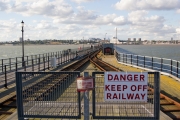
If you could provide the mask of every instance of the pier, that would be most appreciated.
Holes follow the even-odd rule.
[[[154,101],[158,100],[158,96],[154,97],[156,89],[154,89],[151,85],[155,83],[150,79],[153,79],[155,75],[153,69],[146,68],[141,67],[137,65],[128,64],[128,62],[119,60],[118,54],[122,54],[114,51],[112,49],[103,51],[99,46],[95,49],[90,51],[81,52],[82,57],[78,59],[72,61],[73,58],[71,54],[67,61],[60,57],[57,60],[57,68],[50,67],[43,72],[36,71],[32,72],[32,66],[25,70],[23,69],[19,69],[20,75],[24,77],[20,78],[23,82],[15,85],[15,71],[11,72],[6,72],[9,73],[5,76],[14,76],[14,83],[8,85],[3,88],[1,86],[1,106],[8,106],[11,108],[7,111],[1,112],[1,119],[17,119],[16,104],[12,105],[10,101],[16,100],[16,94],[15,89],[16,85],[23,89],[25,95],[18,95],[18,99],[21,98],[26,104],[19,105],[20,109],[23,105],[26,111],[21,111],[26,115],[33,119],[35,117],[40,118],[39,114],[40,115],[55,116],[62,116],[58,119],[84,119],[88,116],[90,120],[95,118],[100,119],[107,119],[114,116],[114,119],[122,118],[126,118],[130,116],[138,117],[142,119],[146,119],[154,117],[156,113],[154,110],[155,105]],[[133,72],[150,72],[149,82],[148,97],[149,101],[145,104],[134,102],[131,104],[124,102],[124,105],[117,103],[105,103],[103,99],[104,72],[101,71],[106,71]],[[180,105],[179,107],[180,99],[180,84],[178,76],[174,75],[168,74],[160,74],[160,88],[161,94],[159,95],[160,103],[159,103],[161,111],[160,112],[160,119],[170,119],[180,119]],[[90,91],[86,94],[82,93],[76,91],[76,81],[72,80],[76,75],[80,76],[84,75],[84,72],[88,72],[90,76],[97,75],[93,77],[96,79],[95,84],[98,86],[92,91]],[[84,111],[87,103],[89,104],[89,116]],[[49,77],[53,74],[58,74],[53,71],[62,72],[62,76],[55,75],[54,77]],[[41,102],[44,105],[39,108],[39,111],[38,108]],[[38,64],[34,66],[38,68],[39,64]],[[41,66],[45,66],[44,65],[43,61]],[[33,77],[36,76],[42,76],[44,77]],[[113,51],[114,55],[110,55]],[[82,103],[78,105],[78,101]],[[11,117],[7,115],[12,114]],[[45,65],[49,66],[46,62]],[[102,53],[106,51],[106,54]],[[88,94],[88,100],[86,98]],[[83,103],[84,100],[86,103]],[[59,87],[63,85],[63,87]],[[12,108],[10,106],[14,106]],[[20,92],[22,91],[18,90]]]

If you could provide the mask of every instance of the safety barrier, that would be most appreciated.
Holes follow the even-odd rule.
[[[179,65],[179,61],[174,60],[170,59],[154,57],[147,56],[143,56],[134,54],[129,54],[118,52],[116,52],[116,57],[119,62],[127,63],[128,64],[138,66],[145,68],[156,70],[163,72],[165,72],[173,75],[177,77],[178,79],[180,76],[179,70],[180,71]]]
[[[80,72],[17,72],[16,75],[17,104],[18,112],[18,119],[20,120],[26,118],[58,118],[77,119],[81,119],[82,115],[84,115],[84,119],[89,119],[91,114],[93,116],[90,118],[97,119],[145,119],[158,120],[160,113],[160,93],[159,82],[160,78],[159,72],[133,73],[127,73],[117,72],[114,74],[125,75],[130,82],[134,81],[133,80],[137,83],[133,86],[133,84],[128,82],[124,83],[120,83],[120,78],[115,78],[113,79],[110,75],[113,72],[93,72],[92,75],[93,81],[93,85],[94,89],[91,89],[92,91],[79,92],[77,90],[77,77],[80,76]],[[125,99],[125,96],[121,95],[123,91],[125,93],[129,92],[131,94],[129,97],[130,101],[121,99]],[[107,78],[107,73],[109,76],[107,79],[115,80],[115,84],[110,83],[109,86],[106,80]],[[126,89],[131,85],[131,89],[135,89],[132,91],[124,91],[122,89]],[[142,80],[146,79],[147,80],[145,84],[138,80]],[[107,91],[115,95],[108,95]],[[115,100],[107,101],[106,98]],[[126,87],[121,86],[122,84],[126,84]],[[149,91],[150,88],[154,89],[154,91]],[[140,93],[143,99],[139,100],[140,98]],[[86,76],[91,76],[86,72]],[[83,105],[82,100],[85,100]],[[142,76],[138,78],[137,75]],[[146,78],[142,77],[143,74]],[[134,78],[131,78],[133,74]],[[84,113],[82,112],[84,108]]]

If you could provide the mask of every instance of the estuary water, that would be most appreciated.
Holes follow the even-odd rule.
[[[115,49],[117,46],[117,50],[128,53],[132,54],[136,54],[144,56],[151,56],[155,57],[171,59],[175,60],[180,61],[180,45],[118,45],[114,45]],[[24,46],[24,51],[25,56],[40,54],[44,53],[53,52],[62,51],[62,50],[79,48],[79,47],[83,48],[83,45],[81,44],[77,45],[34,45]],[[13,58],[22,56],[22,46],[2,46],[1,44],[0,49],[0,59]],[[84,44],[84,47],[88,47],[91,45]]]
[[[82,45],[83,44],[79,45],[81,44],[77,45],[30,45],[24,46],[24,54],[25,56],[34,55],[41,54],[45,53],[54,52],[70,49],[73,49],[81,47],[82,49],[84,45],[84,47],[88,47],[91,46],[86,44]],[[4,45],[0,45],[0,59],[13,58],[18,57],[22,57],[22,46],[14,46]]]
[[[155,57],[164,58],[171,59],[175,60],[180,61],[180,45],[117,45],[117,49],[118,51],[126,53],[135,54],[141,55],[144,56],[148,56]],[[116,45],[114,46],[115,48],[116,46]]]

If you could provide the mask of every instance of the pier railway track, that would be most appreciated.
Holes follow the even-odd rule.
[[[180,120],[180,102],[178,102],[165,95],[161,93],[160,94],[160,110],[166,114],[167,115],[174,120]],[[90,61],[92,62],[90,63],[92,63],[101,70],[104,71],[124,71],[122,70],[121,70],[112,65],[108,64],[108,63],[101,60],[96,56],[93,56]],[[152,103],[152,99],[154,94],[154,90],[152,85],[149,85],[148,90],[148,97],[149,95],[148,101],[151,101]]]
[[[35,83],[28,87],[28,89],[24,90],[23,93],[25,95],[26,99],[27,103],[28,101],[29,100],[38,100],[40,101],[45,99],[51,94],[55,91],[54,90],[63,84],[63,81],[65,81],[69,78],[67,77],[73,78],[74,76],[70,74],[71,75],[63,74],[65,75],[55,76],[52,75],[44,77],[42,81],[41,79],[40,81]],[[83,65],[89,61],[102,71],[124,71],[122,70],[117,68],[99,59],[96,55],[100,51],[97,51],[93,53],[86,56],[82,59],[66,67],[61,69],[60,71],[78,71]],[[160,93],[160,105],[161,111],[168,115],[170,117],[174,120],[180,120],[180,103]],[[11,115],[16,109],[16,96],[14,95],[15,96],[4,98],[4,102],[3,100],[1,100],[0,105],[0,119],[2,119],[5,117],[3,116]],[[149,87],[148,91],[148,95],[154,96],[153,95],[154,91],[153,87]],[[27,91],[28,92],[30,96],[26,95]],[[33,91],[31,90],[37,90],[35,91],[31,92]],[[56,99],[58,98],[54,98],[52,99]],[[148,98],[148,100],[150,99],[152,98]],[[28,78],[31,79],[31,77]],[[48,84],[48,85],[46,84],[47,82]],[[68,87],[68,86],[69,85],[65,86]],[[12,93],[15,94],[15,93],[16,92]]]
[[[63,83],[69,79],[69,78],[73,79],[73,74],[52,75],[41,76],[36,74],[31,74],[33,75],[25,75],[26,77],[25,76],[26,81],[30,80],[31,82],[27,82],[28,86],[27,88],[23,90],[23,94],[24,102],[28,102],[30,100],[37,100],[39,101],[44,100],[49,96],[58,88],[63,84],[64,86],[65,84],[64,89],[69,86],[68,85]],[[15,112],[17,107],[16,104],[16,93],[15,91],[10,94],[0,99],[0,120],[4,120],[9,116]],[[94,56],[99,53],[100,50],[96,50],[98,51],[92,52],[84,56],[77,61],[57,71],[78,71],[88,62],[90,57]],[[51,100],[55,100],[58,98],[54,98]],[[36,81],[35,83],[32,82]],[[71,84],[70,82],[69,85]],[[30,83],[32,84],[29,84]]]

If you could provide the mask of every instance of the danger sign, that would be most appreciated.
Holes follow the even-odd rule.
[[[148,77],[148,73],[145,72],[141,73],[133,72],[129,73],[123,72],[105,72],[104,78],[105,82],[104,87],[104,100],[107,101],[145,101],[146,103],[147,99]]]
[[[77,91],[81,91],[92,90],[93,88],[93,78],[91,77],[78,77],[77,80]]]

